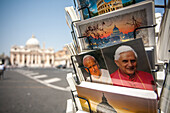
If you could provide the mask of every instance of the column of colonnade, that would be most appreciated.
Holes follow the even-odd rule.
[[[22,60],[21,66],[22,64],[24,67],[25,63],[25,54],[23,54],[25,53],[21,54]]]
[[[45,59],[44,66],[47,66],[48,62],[48,54],[45,54],[45,58],[44,56]]]
[[[38,53],[34,54],[34,59],[35,61],[34,66],[39,66],[38,63],[38,54],[36,54]]]
[[[49,66],[50,62],[49,64],[49,55],[48,53],[46,58],[47,62],[47,66]]]
[[[31,66],[33,66],[34,55],[32,53],[31,56]]]
[[[41,65],[41,55],[39,53],[38,58],[38,63],[40,67]]]
[[[30,59],[29,66],[31,66],[32,62],[32,54],[30,54]]]
[[[41,60],[41,55],[39,54],[31,54],[31,53],[27,55],[27,66],[42,66],[41,63],[42,65]]]
[[[36,55],[36,60],[37,66],[40,66],[39,61],[39,54]]]
[[[52,59],[51,57],[52,60],[52,64],[54,67],[54,54],[50,56],[52,56]]]
[[[52,53],[45,53],[45,52],[43,53],[39,52],[35,53],[27,52],[11,52],[10,60],[12,65],[18,64],[16,65],[21,66],[26,66],[30,67],[28,66],[35,67],[33,66],[41,67],[45,66],[46,67],[50,67],[56,65],[54,64],[55,62],[55,55]],[[42,62],[43,60],[44,62],[44,63]]]
[[[16,61],[17,65],[20,63],[20,54],[18,52],[16,55],[16,59],[17,63]]]
[[[28,54],[26,59],[27,61],[26,65],[27,63],[27,66],[29,66],[30,60],[30,54]]]
[[[12,65],[14,65],[14,55],[15,54],[11,53],[10,60]]]
[[[29,58],[29,66],[31,66],[31,62],[32,56],[30,53]]]
[[[33,64],[37,66],[37,54],[35,54],[34,57],[35,63]]]
[[[41,53],[40,58],[39,62],[40,60],[40,65],[43,66],[42,62],[43,60],[43,55]]]

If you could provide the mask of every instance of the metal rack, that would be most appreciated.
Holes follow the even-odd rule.
[[[86,38],[87,38],[88,42],[89,42],[89,45],[93,45],[90,40],[89,37],[86,36],[76,37],[74,29],[74,23],[77,22],[82,21],[80,20],[76,21],[73,21],[71,25],[71,32],[75,47],[77,52],[78,52],[78,49],[79,45],[77,39]],[[170,60],[169,63],[165,63],[164,66],[165,64],[165,79],[163,83],[163,88],[166,85],[167,75],[170,74]],[[90,105],[88,99],[81,97],[77,95],[75,95],[72,93],[76,91],[71,91],[74,102],[75,102],[76,110],[78,110],[75,99],[75,97],[82,99],[87,101],[89,109],[89,112],[92,113]],[[136,31],[140,29],[151,28],[153,28],[157,25],[155,24],[156,25],[145,26],[139,27],[135,29],[133,33],[134,37],[135,40],[136,38]],[[74,59],[73,61],[73,57],[75,57],[75,55],[72,55],[71,58],[72,63],[74,71],[76,76],[77,81],[78,85],[80,83],[77,73],[76,69],[74,63],[75,65]],[[155,5],[155,8],[164,8],[164,11],[167,6],[166,5],[166,0],[164,0],[164,5]],[[87,9],[89,14],[89,18],[91,18],[91,16],[90,11],[88,6],[86,6],[84,7],[78,8],[78,11],[85,9]],[[84,69],[85,67],[88,71],[89,76],[90,78],[91,83],[92,81],[92,80],[90,72],[88,68],[83,66],[79,66],[79,68]],[[155,65],[157,67],[156,69],[152,69],[152,72],[158,72],[159,70],[159,66]],[[160,105],[161,101],[159,101],[158,106],[159,112],[161,113],[161,110]],[[75,9],[77,7],[76,4],[75,0],[73,0],[74,4]],[[91,51],[92,50],[94,49],[93,46],[90,46]],[[160,98],[162,95],[162,91],[163,93],[164,89],[162,89]],[[134,3],[135,0],[133,0]],[[170,50],[169,51],[170,53]]]
[[[90,49],[93,50],[94,49],[92,45],[93,45],[93,42],[92,44],[89,38],[89,37],[86,36],[76,37],[74,30],[73,25],[75,22],[82,21],[80,20],[77,21],[73,21],[71,25],[72,31],[71,32],[75,47],[77,52],[78,52],[77,47],[78,49],[78,44],[77,39],[86,38],[87,38],[87,41],[88,39]],[[89,7],[87,5],[83,7],[80,7],[79,9],[79,7],[77,8],[76,1],[74,0],[73,1],[75,10],[76,8],[78,9],[78,11],[85,9],[89,10],[88,11],[89,18],[93,17],[91,16]],[[134,39],[136,39],[136,32],[138,29],[142,29],[147,28],[154,27],[157,25],[152,25],[148,26],[145,26],[136,28],[134,31],[133,36],[134,34]],[[164,10],[167,6],[166,5],[166,0],[164,0],[164,5],[155,5],[155,8],[164,8]],[[133,5],[135,2],[135,0],[133,0]]]

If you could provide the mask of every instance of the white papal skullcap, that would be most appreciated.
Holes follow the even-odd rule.
[[[90,58],[91,56],[92,60],[93,58],[95,62],[97,62],[95,58],[96,57],[94,57],[90,55],[85,55],[83,58],[83,65],[86,58]]]
[[[118,60],[120,57],[120,53],[121,53],[129,51],[135,52],[134,53],[137,59],[137,55],[133,48],[130,48],[132,47],[125,45],[121,45],[123,46],[118,47],[116,51],[115,50],[115,55],[114,56],[115,60]]]
[[[83,58],[83,62],[84,60],[85,59],[89,57],[94,58],[92,59],[96,59],[92,56],[90,55],[85,55]]]

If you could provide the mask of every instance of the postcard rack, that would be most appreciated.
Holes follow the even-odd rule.
[[[70,77],[70,74],[71,73],[67,74],[67,80],[70,86],[70,90],[72,97],[72,99],[74,103],[73,102],[74,105],[72,106],[74,106],[76,111],[79,111],[79,108],[81,110],[80,106],[79,103],[80,105],[79,100],[76,100],[76,98],[82,99],[86,101],[88,105],[89,112],[92,113],[92,111],[90,105],[89,100],[83,97],[79,96],[78,97],[77,90],[75,87],[75,85],[74,80],[76,83],[77,81],[76,82],[75,80],[72,75],[72,72]],[[84,111],[83,113],[85,113]]]
[[[93,42],[92,44],[89,38],[89,37],[84,36],[78,37],[76,37],[74,30],[74,28],[73,27],[75,22],[82,21],[80,20],[77,21],[73,21],[71,25],[71,32],[74,44],[75,47],[77,52],[79,52],[78,48],[79,46],[77,38],[78,39],[87,38],[89,45],[89,47],[92,51],[94,49],[92,45],[93,45]],[[77,7],[77,5],[76,4],[76,0],[73,0],[74,8],[76,9],[77,8],[78,10],[79,11],[85,9],[89,10],[88,11],[89,18],[93,17],[91,16],[89,7],[87,5],[83,7],[79,7],[81,8]],[[154,27],[157,25],[152,25],[148,26],[145,26],[136,28],[134,31],[133,36],[134,34],[134,40],[136,37],[136,32],[138,29],[142,29],[147,28]],[[164,0],[164,5],[155,5],[155,8],[164,8],[165,10],[166,6],[166,0]],[[132,4],[135,4],[135,0],[131,1],[134,3]]]
[[[87,101],[88,104],[89,112],[92,113],[92,112],[89,101],[88,101],[89,100],[83,97],[81,97],[77,95],[77,97],[86,101]]]
[[[77,97],[78,98],[86,101],[88,105],[89,111],[91,113],[92,113],[92,112],[89,101],[87,101],[89,100],[83,97],[77,96],[79,95],[75,95],[72,93],[76,91],[71,91],[71,92],[73,99],[73,100],[75,104],[76,111],[78,111],[77,103],[76,102],[75,98]]]
[[[164,0],[164,5],[155,5],[156,8],[164,8],[164,10],[167,6],[166,5],[166,0]]]
[[[93,48],[93,44],[90,40],[89,37],[85,36],[77,37],[76,32],[75,34],[74,23],[81,21],[82,20],[76,20],[78,21],[73,21],[71,24],[71,33],[74,45],[77,52],[77,53],[81,53],[80,52],[78,49],[80,46],[78,40],[79,39],[87,38],[87,39],[89,46],[90,50],[94,50],[96,48]],[[72,91],[71,89],[72,98],[73,96],[73,102],[74,100],[76,110],[78,110],[78,108],[76,104],[75,98],[77,98],[85,100],[87,102],[89,110],[90,113],[92,113],[92,112],[89,101],[86,98],[78,96],[79,95],[74,95],[74,92],[76,92],[76,90]],[[72,58],[76,56],[77,55],[72,55],[71,58],[71,60],[74,72],[76,76],[77,81],[75,82],[78,84],[80,84],[81,80],[80,82],[79,77],[77,70],[75,66],[76,61]],[[156,27],[156,24],[153,25],[145,26],[135,28],[133,32],[133,38],[136,39],[136,34],[137,30],[145,29],[149,28],[153,28]],[[167,76],[170,72],[170,62],[169,60],[169,64],[164,64],[167,65],[166,68],[165,74],[166,76],[165,80],[163,84],[164,87],[166,85],[165,81],[166,83]],[[89,70],[89,68],[82,66],[79,65],[78,68],[83,69],[87,69],[88,71],[88,75],[90,79],[91,83],[92,81],[92,79],[91,74]],[[80,11],[84,9],[87,9],[88,11],[89,18],[91,18],[92,17],[90,13],[90,10],[88,6],[86,6],[84,7],[78,8],[78,11]],[[160,70],[158,65],[156,65],[155,64],[154,69],[150,70],[154,73],[154,72],[158,72]],[[166,0],[164,0],[165,5],[155,5],[155,8],[166,8]],[[77,7],[76,4],[75,0],[73,0],[75,8]],[[158,108],[161,113],[160,104],[160,102],[158,103],[160,105],[158,105],[159,107]],[[163,91],[162,89],[161,96]],[[134,3],[135,0],[133,0]]]
[[[74,27],[73,27],[75,22],[81,21],[79,20],[76,21],[73,21],[71,24],[71,33],[74,44],[75,47],[77,52],[78,52],[78,44],[76,36],[74,31]]]
[[[73,55],[71,56],[71,60],[73,67],[74,72],[76,76],[77,81],[76,79],[76,83],[79,84],[80,84],[79,78],[77,74],[78,74],[75,67],[75,63],[73,59],[74,56],[75,58],[75,55]]]
[[[80,20],[76,21],[73,21],[71,25],[71,32],[74,44],[75,48],[76,46],[76,50],[78,53],[78,42],[74,31],[74,27],[73,27],[75,22],[82,21]],[[83,6],[85,7],[78,8],[78,11],[85,9],[89,10],[88,11],[89,18],[91,18],[90,10],[88,6]],[[73,0],[75,10],[77,6],[76,7],[76,2],[77,1]],[[80,38],[85,38],[83,37],[77,37]],[[90,41],[88,37],[86,38]],[[91,49],[93,49],[92,46]],[[89,42],[89,44],[90,44],[90,43]]]
[[[88,70],[88,74],[90,78],[91,83],[92,81],[92,79],[90,71],[88,67],[83,66],[79,66],[79,68],[84,69],[86,68]]]
[[[75,96],[74,92],[78,91],[76,90],[72,91],[71,89],[71,92],[74,104],[75,104],[76,111],[78,111],[78,105],[77,107],[76,98],[75,100],[76,96],[78,98],[86,101],[88,105],[89,111],[91,113],[92,113],[92,112],[89,101],[87,101],[89,100],[85,98],[77,95],[77,93]]]
[[[80,36],[82,37],[78,37],[78,39],[87,38],[90,48],[92,51],[94,49],[92,45],[93,45],[93,42],[92,44],[89,38],[90,37],[84,36]]]
[[[90,19],[91,17],[90,11],[88,6],[85,6],[80,8],[79,7],[78,11],[85,9],[89,10],[88,11],[89,17]]]
[[[170,61],[169,59],[169,63],[165,63],[164,65],[165,69],[165,80],[163,81],[162,90],[160,96],[160,100],[158,104],[158,107],[159,113],[162,113],[161,110],[162,112],[161,108],[161,104],[169,106],[167,104],[167,103],[169,100],[168,101],[169,97],[169,94],[168,96],[169,92],[167,95],[165,95],[165,92],[166,94],[169,89],[170,83],[169,84],[170,76],[169,78],[170,74]],[[165,111],[168,111],[168,107],[169,108],[168,106]],[[170,53],[170,50],[169,51]]]
[[[77,74],[78,74],[75,67],[75,63],[73,59],[74,56],[75,58],[75,55],[72,55],[71,58],[72,63],[74,72],[76,76],[77,81],[75,82],[78,84],[80,84],[80,82],[79,78]],[[92,81],[91,74],[88,67],[80,66],[78,67],[82,69],[86,68],[88,70],[88,74],[90,78],[91,83]]]
[[[79,8],[78,7],[78,11],[85,9],[87,9],[88,10],[89,18],[91,18],[90,10],[88,6],[86,4],[86,6]],[[73,0],[74,6],[76,9],[76,4],[75,0]]]
[[[134,39],[136,39],[136,31],[140,29],[143,29],[147,28],[156,27],[157,24],[154,25],[146,26],[144,26],[135,28],[134,32],[133,30]]]

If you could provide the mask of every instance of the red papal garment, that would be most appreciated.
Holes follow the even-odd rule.
[[[153,76],[149,73],[141,71],[136,71],[135,74],[130,77],[131,76],[121,73],[120,69],[119,69],[110,75],[113,83],[113,85],[120,86],[128,87],[133,88],[137,88],[141,89],[152,90],[156,91],[155,83],[154,80]]]

